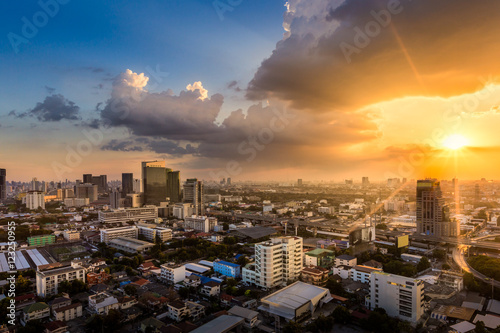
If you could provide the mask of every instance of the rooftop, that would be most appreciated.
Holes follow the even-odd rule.
[[[335,252],[330,250],[317,248],[311,251],[305,253],[306,255],[310,256],[319,257],[317,256],[333,255],[334,253]]]
[[[298,281],[276,292],[261,299],[261,302],[272,306],[278,305],[282,307],[295,308],[295,309],[303,305],[308,302],[312,301],[325,293],[329,293],[328,289],[324,288]]]
[[[23,310],[25,313],[29,313],[39,311],[41,311],[49,308],[49,307],[46,303],[42,302],[39,302],[32,304],[23,309]]]
[[[222,315],[200,327],[190,332],[193,333],[221,333],[228,332],[235,327],[243,323],[244,319],[240,317],[236,316]]]
[[[240,267],[240,265],[233,263],[221,260],[217,261],[215,261],[214,264],[219,264],[228,266],[236,268]]]
[[[350,255],[344,254],[336,257],[338,258],[336,259],[347,260],[352,260],[357,258],[355,257]]]
[[[229,314],[234,315],[250,320],[258,316],[258,312],[248,309],[242,307],[235,305],[237,306],[234,306],[230,309],[228,311]]]

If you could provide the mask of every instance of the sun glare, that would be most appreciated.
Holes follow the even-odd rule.
[[[470,142],[463,136],[458,134],[454,134],[449,136],[443,141],[443,146],[447,148],[452,150],[456,150],[462,148],[468,144]]]

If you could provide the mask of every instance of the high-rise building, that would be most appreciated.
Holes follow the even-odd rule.
[[[97,200],[98,200],[98,187],[99,186],[88,183],[83,183],[85,184],[78,184],[75,189],[76,191],[75,196],[76,194],[76,198],[89,198],[89,202],[93,202]]]
[[[31,190],[34,191],[39,191],[41,190],[40,186],[40,182],[38,181],[36,177],[32,179],[31,184]]]
[[[437,179],[417,180],[416,206],[417,228],[417,232],[420,234],[439,237],[448,237],[457,235],[457,226],[455,221],[450,221],[449,213],[449,209],[444,203],[440,183]]]
[[[91,184],[93,179],[91,178],[93,178],[92,174],[84,174],[83,177],[83,183],[86,183]]]
[[[370,277],[370,295],[366,297],[365,304],[369,309],[384,308],[389,316],[412,322],[417,322],[422,316],[424,312],[424,285],[423,281],[383,272],[373,271]]]
[[[370,184],[369,179],[369,177],[362,177],[362,185],[368,185]]]
[[[133,184],[133,192],[135,193],[139,193],[143,192],[141,190],[141,180],[139,179],[134,179]]]
[[[100,193],[104,193],[108,192],[107,177],[107,175],[102,175],[98,176],[92,176],[92,184],[98,186],[98,192]]]
[[[117,209],[121,207],[122,207],[121,202],[121,193],[115,190],[110,193],[110,204],[112,209]]]
[[[45,209],[45,196],[43,192],[39,191],[29,191],[26,196],[26,207],[31,210],[35,210],[39,208]]]
[[[6,169],[0,169],[0,201],[5,200],[7,196],[6,174]]]
[[[481,200],[481,190],[480,185],[481,184],[477,183],[475,185],[475,192],[474,190],[475,196],[475,201],[478,202]]]
[[[231,178],[227,178],[227,186],[230,186],[232,181]]]
[[[181,192],[180,175],[180,171],[168,171],[167,174],[167,197],[169,197],[171,203],[177,203],[181,201]]]
[[[303,266],[303,241],[301,237],[279,237],[273,238],[269,241],[262,242],[255,245],[255,263],[244,267],[242,273],[243,281],[262,287],[271,288],[286,285],[290,282],[299,279]]]
[[[145,204],[150,205],[158,205],[162,202],[167,202],[167,171],[164,161],[150,161],[148,162],[142,162],[142,188],[143,188]]]
[[[297,183],[298,187],[301,187],[303,184],[303,180],[302,179],[298,179]]]
[[[204,206],[203,187],[203,183],[195,178],[187,179],[184,185],[184,191],[183,195],[185,203],[191,203],[194,208],[195,215],[204,215]]]
[[[122,195],[124,198],[127,194],[134,193],[133,183],[134,181],[133,177],[133,173],[122,173]]]

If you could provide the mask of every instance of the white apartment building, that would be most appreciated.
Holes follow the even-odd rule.
[[[117,298],[108,294],[103,292],[96,294],[88,296],[88,307],[91,312],[101,315],[107,315],[111,309],[119,309],[120,305]]]
[[[294,281],[299,279],[303,266],[303,240],[299,237],[279,237],[273,238],[269,241],[259,243],[255,245],[255,263],[247,265],[242,272],[243,281],[254,284],[261,287],[270,288],[285,285],[290,281]]]
[[[82,304],[80,303],[74,303],[54,310],[53,309],[53,313],[56,320],[63,321],[69,321],[82,316]]]
[[[35,210],[39,208],[45,209],[45,196],[44,192],[40,191],[29,191],[26,195],[25,199],[26,201],[26,207],[31,210]]]
[[[161,268],[161,274],[160,276],[163,281],[174,284],[182,281],[185,279],[186,271],[185,266],[183,265],[167,265],[165,264],[160,266]]]
[[[46,270],[38,271],[36,273],[36,282],[37,296],[44,297],[56,294],[58,293],[58,288],[59,284],[63,281],[72,281],[78,279],[85,282],[85,274],[86,272],[84,268],[78,264],[72,262],[71,266],[54,268]]]
[[[217,224],[217,219],[213,217],[201,216],[192,215],[191,217],[185,217],[184,227],[188,229],[194,229],[194,230],[207,233],[214,230],[214,228]]]
[[[65,198],[64,201],[64,205],[68,207],[77,207],[88,206],[90,203],[90,199],[88,198]]]
[[[357,265],[357,259],[356,257],[344,254],[343,255],[337,256],[335,259],[335,265],[336,267],[341,266],[348,266],[352,267],[356,265]]]
[[[103,242],[107,244],[112,240],[121,237],[138,238],[139,231],[137,227],[135,226],[129,226],[127,227],[123,227],[106,229],[102,229],[100,230],[100,234],[101,242]]]
[[[131,208],[121,209],[115,210],[108,212],[99,211],[98,218],[100,223],[112,223],[132,221],[145,220],[152,220],[158,218],[158,207],[150,205],[140,208]]]
[[[372,310],[377,307],[384,308],[389,316],[409,321],[414,323],[420,319],[424,312],[424,285],[423,281],[382,272],[372,272],[370,280],[370,295],[365,298],[365,306]]]
[[[158,227],[154,226],[138,225],[139,235],[143,235],[148,241],[155,242],[156,240],[157,235],[163,243],[172,239],[172,230],[168,228]]]
[[[79,232],[75,230],[71,231],[72,230],[66,230],[62,232],[64,238],[69,241],[75,241],[80,239],[80,232]]]
[[[175,203],[173,207],[173,216],[179,219],[183,219],[186,217],[192,216],[194,212],[194,208],[192,204],[190,203]]]

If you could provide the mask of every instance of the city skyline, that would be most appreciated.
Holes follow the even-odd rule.
[[[494,37],[499,29],[491,13],[500,7],[497,2],[487,1],[477,6],[466,1],[444,1],[438,9],[431,1],[370,3],[361,8],[353,1],[322,0],[313,4],[298,0],[273,2],[255,1],[224,7],[192,0],[176,4],[165,4],[153,1],[141,6],[120,2],[58,3],[53,9],[39,4],[9,4],[9,15],[2,14],[2,31],[6,37],[0,48],[4,58],[0,66],[5,78],[0,87],[0,127],[2,168],[8,169],[10,179],[29,180],[34,169],[39,179],[75,179],[86,170],[118,179],[122,172],[140,173],[140,161],[163,159],[173,170],[182,170],[185,178],[249,180],[292,180],[300,178],[329,179],[360,178],[370,172],[370,178],[496,178],[495,161],[500,148],[500,138],[495,134],[499,118],[500,89]],[[32,22],[36,17],[48,17],[46,22]],[[82,20],[96,22],[90,30]],[[479,26],[475,18],[485,16]],[[428,13],[424,22],[419,13]]]

